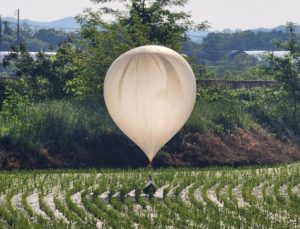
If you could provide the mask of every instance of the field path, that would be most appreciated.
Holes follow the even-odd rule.
[[[197,200],[202,204],[205,206],[207,205],[207,204],[204,199],[202,195],[202,193],[203,185],[202,185],[196,189],[194,193],[194,195],[196,199]]]
[[[215,190],[218,184],[215,184],[215,185],[209,188],[207,192],[207,195],[210,200],[215,204],[216,204],[217,207],[222,208],[223,208],[223,203],[218,200]]]
[[[238,207],[249,207],[250,205],[249,203],[245,201],[242,195],[241,187],[242,189],[242,184],[240,184],[236,186],[233,189],[233,194],[237,200]]]
[[[103,224],[103,222],[99,220],[100,219],[94,217],[90,212],[86,210],[82,202],[81,195],[84,191],[85,190],[81,190],[81,191],[74,193],[76,194],[71,195],[71,199],[77,206],[78,207],[82,209],[82,211],[83,209],[86,215],[89,219],[93,219],[93,217],[96,221],[96,224],[97,228],[102,228]]]
[[[65,223],[69,224],[70,223],[64,215],[64,214],[57,209],[54,202],[54,196],[57,195],[57,189],[53,189],[52,191],[47,194],[44,198],[45,201],[48,206],[53,213],[55,217],[55,218],[60,219],[62,219]]]
[[[40,215],[47,220],[50,220],[49,216],[42,210],[41,210],[39,202],[39,193],[35,190],[34,192],[27,197],[27,201],[30,206],[34,212],[38,215]]]

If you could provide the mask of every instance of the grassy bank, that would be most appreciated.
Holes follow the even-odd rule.
[[[89,101],[68,100],[45,100],[40,102],[20,103],[15,104],[14,109],[4,109],[0,114],[0,140],[2,151],[0,158],[4,167],[58,167],[63,166],[70,167],[88,167],[92,166],[107,167],[131,166],[136,167],[148,165],[147,159],[140,149],[127,138],[116,126],[111,119],[103,104]],[[162,150],[154,162],[158,166],[172,165],[179,166],[221,164],[253,164],[284,162],[289,162],[299,158],[297,145],[288,143],[281,143],[280,138],[291,138],[291,131],[285,119],[289,112],[280,111],[280,103],[275,106],[269,107],[272,90],[268,89],[239,90],[217,89],[213,88],[199,91],[193,113],[183,128]],[[255,148],[242,142],[257,142]],[[284,157],[277,155],[277,151],[288,156]],[[10,161],[16,161],[10,165],[6,165]],[[258,159],[253,159],[253,155],[257,155]],[[268,147],[269,143],[275,147]],[[275,133],[279,138],[273,137]],[[21,157],[22,163],[18,163]]]
[[[60,151],[70,150],[75,143],[81,145],[90,140],[96,138],[100,139],[109,136],[120,137],[123,135],[113,122],[103,104],[85,101],[67,100],[47,100],[47,101],[32,103],[20,106],[13,113],[9,112],[2,112],[0,116],[0,134],[2,142],[9,141],[13,144],[21,145],[28,150],[38,150],[41,148],[49,148],[53,150]],[[194,110],[191,116],[181,132],[220,133],[224,133],[238,127],[243,128],[249,128],[255,124],[250,114],[245,111],[245,107],[235,99],[215,99],[215,101],[209,101],[203,98],[198,97]]]
[[[46,101],[38,103],[34,103],[24,106],[12,115],[10,113],[2,115],[0,120],[1,126],[1,135],[2,139],[8,139],[14,144],[19,144],[30,150],[38,150],[41,148],[50,148],[56,150],[69,150],[74,143],[75,142],[79,144],[91,138],[98,137],[111,134],[113,132],[118,133],[117,129],[110,118],[104,107],[98,104],[67,100],[62,100],[58,101]]]

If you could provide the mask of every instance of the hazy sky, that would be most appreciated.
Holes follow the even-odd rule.
[[[227,28],[234,29],[240,28],[245,29],[261,27],[273,27],[290,21],[295,22],[300,24],[300,0],[191,0],[187,6],[187,10],[191,11],[194,20],[198,22],[205,20],[208,20],[213,29],[223,29]],[[15,16],[15,10],[20,7],[21,13],[21,18],[43,21],[48,21],[58,19],[69,16],[73,16],[81,12],[84,8],[88,7],[97,8],[97,6],[93,4],[88,0],[0,0],[0,14],[3,16]]]

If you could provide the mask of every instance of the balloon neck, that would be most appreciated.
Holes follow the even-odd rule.
[[[153,168],[152,163],[152,161],[150,161],[148,165],[148,168],[151,169]]]

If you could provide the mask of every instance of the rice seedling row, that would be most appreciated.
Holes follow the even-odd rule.
[[[66,170],[6,171],[0,172],[0,228],[143,228],[284,228],[299,228],[300,216],[300,164],[292,164],[273,167],[221,168],[199,169],[166,169],[148,170],[144,169],[134,170]],[[147,181],[147,177],[150,172],[159,189],[152,195],[145,195],[142,190]]]

